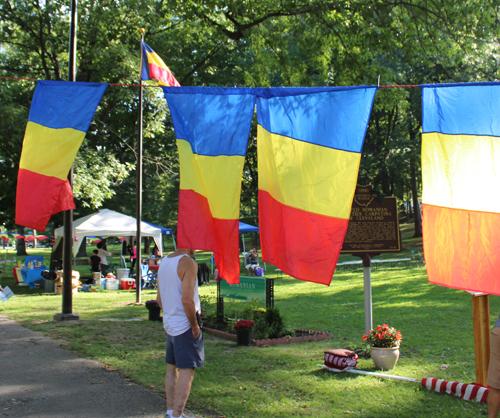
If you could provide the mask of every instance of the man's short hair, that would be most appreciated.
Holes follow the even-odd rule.
[[[93,250],[93,254],[98,254],[98,250]]]

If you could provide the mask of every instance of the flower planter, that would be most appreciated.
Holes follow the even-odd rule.
[[[161,315],[160,317],[161,310],[156,300],[145,301],[145,306],[148,310],[149,312],[148,319],[152,321],[161,321]]]
[[[160,317],[161,310],[159,309],[150,309],[149,312],[149,320],[152,321],[159,321],[161,320]]]
[[[322,332],[304,330],[300,329],[296,329],[295,332],[306,332],[311,335],[299,337],[284,337],[272,339],[256,340],[252,340],[253,344],[258,347],[264,347],[287,344],[299,343],[309,341],[321,341],[333,338],[332,337],[331,334]],[[237,338],[236,334],[232,334],[227,332],[209,328],[203,326],[203,330],[205,333],[236,342]]]
[[[244,346],[248,346],[252,344],[252,332],[251,328],[246,330],[238,330],[236,333],[237,341],[237,345]]]
[[[396,365],[398,361],[400,352],[398,347],[383,348],[375,347],[371,347],[371,356],[375,364],[375,367],[380,370],[389,370],[393,369]]]

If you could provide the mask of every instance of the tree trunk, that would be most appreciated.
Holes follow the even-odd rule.
[[[414,161],[410,158],[411,185],[413,201],[414,214],[415,224],[414,222],[415,227],[414,238],[422,237],[421,213],[419,200],[418,197],[418,191],[416,173]]]
[[[17,239],[17,241],[16,245],[17,251],[16,255],[19,256],[27,256],[28,254],[26,251],[26,244],[24,238],[20,239]],[[22,235],[24,231],[23,232],[23,227],[18,227],[17,230],[18,234]]]

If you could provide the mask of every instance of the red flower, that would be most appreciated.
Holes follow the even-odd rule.
[[[377,327],[377,331],[381,331],[382,329],[380,325]]]
[[[378,334],[378,338],[380,339],[384,339],[383,338],[381,334]]]
[[[368,337],[368,335],[363,335],[363,340],[366,340]]]
[[[253,328],[255,324],[254,321],[250,320],[239,320],[235,325],[234,327],[236,330],[241,329],[249,329]]]

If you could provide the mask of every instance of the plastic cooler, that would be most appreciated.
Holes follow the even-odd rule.
[[[131,289],[135,289],[136,286],[134,285],[136,284],[134,279],[124,278],[126,279],[121,279],[120,284],[121,284],[121,288],[125,290]]]

